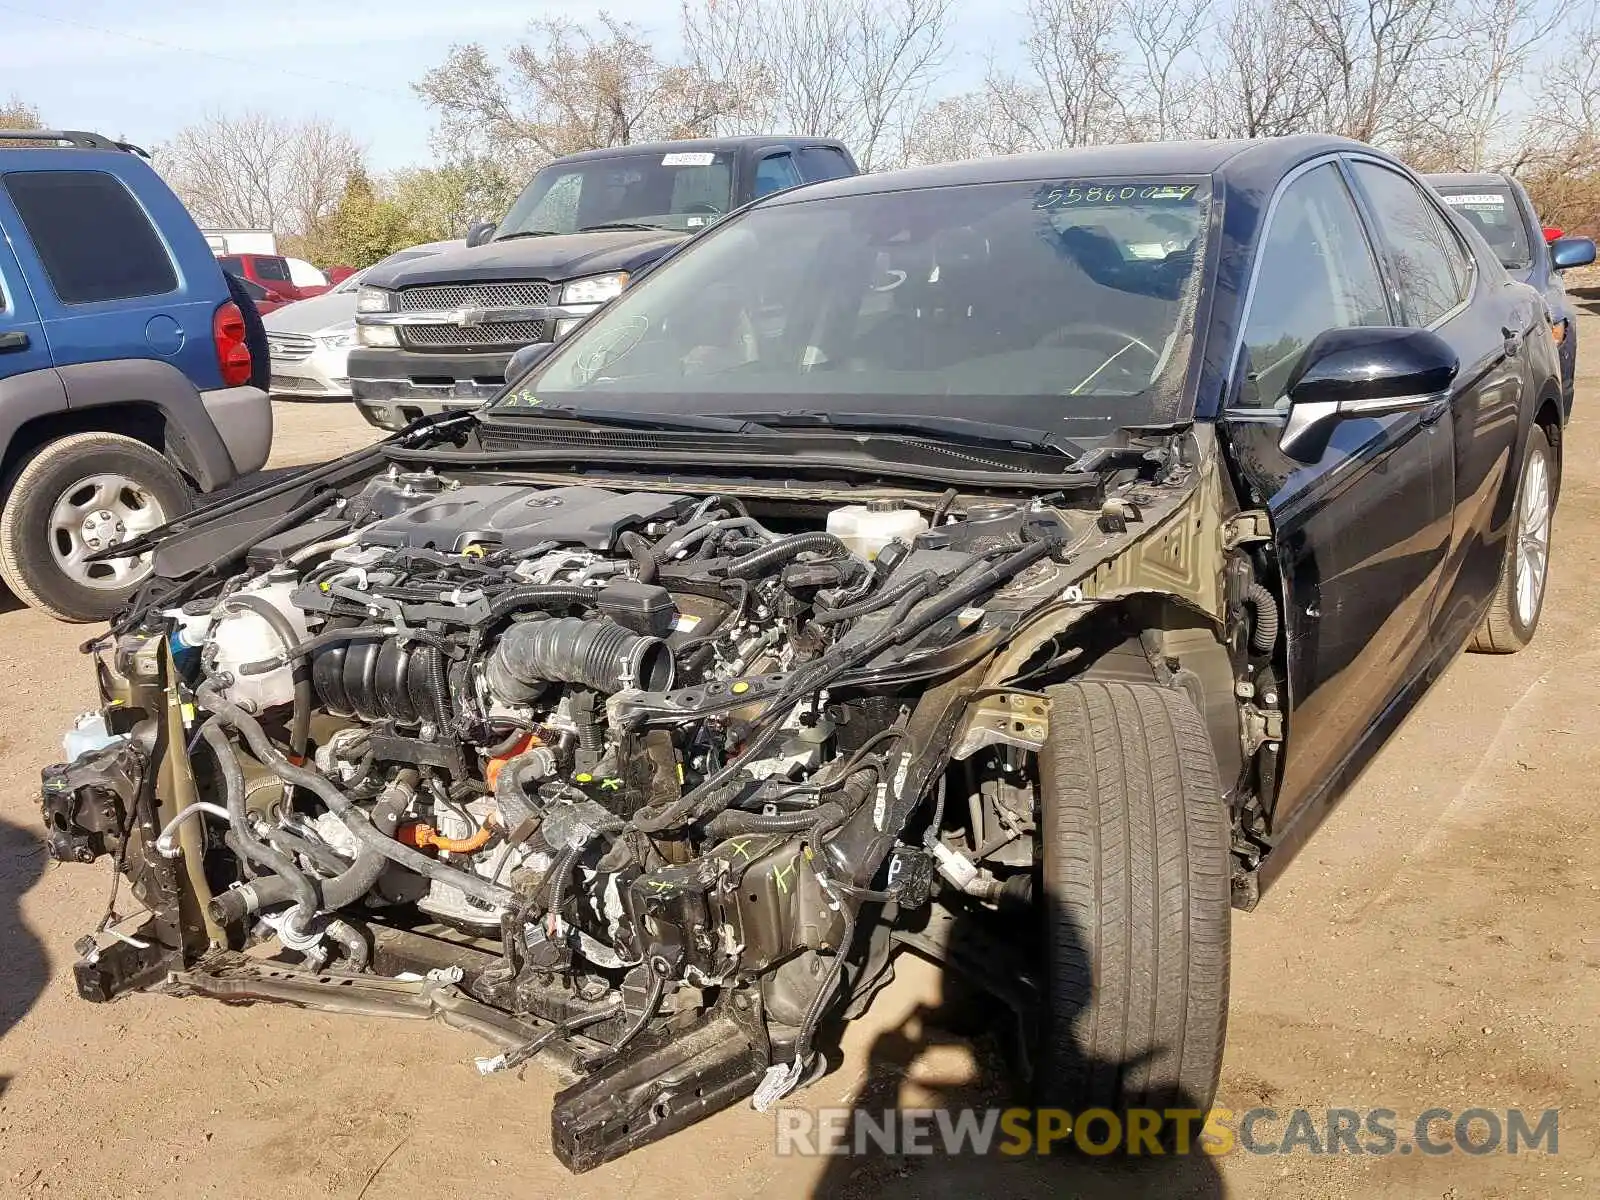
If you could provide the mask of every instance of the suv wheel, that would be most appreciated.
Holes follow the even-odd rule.
[[[192,497],[184,480],[163,456],[139,441],[110,433],[84,433],[63,437],[42,448],[14,478],[0,512],[0,577],[19,599],[64,621],[82,622],[104,620],[116,612],[150,571],[150,555],[94,563],[83,561],[93,553],[142,535],[189,510]]]
[[[1040,757],[1044,959],[1046,1012],[1035,1070],[1040,1104],[1069,1109],[1108,1108],[1125,1120],[1130,1109],[1208,1109],[1215,1093],[1226,1029],[1231,919],[1229,824],[1212,745],[1199,713],[1184,691],[1154,685],[1085,681],[1051,687],[1051,731]]]

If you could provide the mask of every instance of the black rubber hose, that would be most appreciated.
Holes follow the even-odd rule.
[[[812,618],[814,624],[826,625],[861,617],[896,603],[912,592],[924,592],[935,580],[929,572],[920,572],[888,590],[855,604],[835,609],[818,610]]]
[[[296,757],[304,758],[309,738],[309,728],[313,698],[311,675],[308,667],[302,660],[293,669],[293,712],[290,725],[289,748]],[[229,597],[223,603],[224,609],[246,609],[267,622],[283,645],[286,665],[292,660],[287,657],[299,642],[298,634],[285,615],[261,596],[244,593]]]
[[[641,583],[654,583],[659,564],[650,543],[641,535],[632,531],[625,531],[618,537],[618,542],[633,558],[637,567],[638,579]]]
[[[427,648],[427,665],[437,723],[441,734],[452,727],[454,715],[447,669],[447,661],[443,652],[437,647]]]
[[[345,951],[345,969],[355,972],[362,971],[367,964],[370,951],[366,940],[356,928],[345,921],[336,919],[329,922],[324,931],[325,936],[336,943]]]
[[[570,585],[530,585],[515,588],[496,596],[491,603],[487,614],[478,624],[480,628],[485,628],[522,608],[558,609],[563,611],[574,606],[597,607],[600,589]]]
[[[512,907],[517,899],[509,888],[490,883],[475,874],[455,868],[404,845],[383,833],[333,782],[319,772],[290,763],[267,737],[259,722],[235,705],[213,696],[207,704],[224,722],[237,728],[244,736],[255,756],[281,779],[314,792],[345,824],[359,841],[378,850],[380,854],[423,876],[440,881],[486,904],[497,907]]]
[[[814,808],[786,814],[767,815],[730,809],[718,814],[705,824],[706,835],[712,839],[755,833],[803,832],[819,825],[825,829],[844,820],[846,813],[840,805],[830,802]]]
[[[289,918],[289,926],[297,932],[306,932],[318,909],[318,894],[310,877],[298,870],[289,857],[257,839],[249,826],[243,773],[231,741],[217,722],[209,720],[202,726],[202,735],[215,756],[223,778],[230,827],[236,841],[237,850],[252,863],[269,871],[280,880],[296,904]]]
[[[377,848],[364,843],[358,847],[356,856],[340,873],[318,884],[321,911],[336,911],[361,899],[373,887],[389,861]],[[252,912],[273,907],[292,898],[280,879],[273,877],[254,882],[247,888],[230,889],[215,898],[210,906],[211,916],[220,924],[226,925]],[[392,838],[401,816],[410,805],[417,779],[416,772],[408,770],[401,773],[379,798],[371,812],[371,822],[384,836]]]
[[[1244,602],[1254,611],[1254,619],[1251,643],[1254,649],[1263,654],[1270,654],[1276,646],[1281,627],[1280,615],[1275,596],[1269,589],[1259,582],[1253,582],[1245,593]]]
[[[519,699],[525,688],[551,681],[581,684],[608,696],[629,687],[662,691],[671,688],[675,669],[671,650],[661,638],[638,635],[610,619],[554,618],[516,623],[504,633],[485,670],[492,690],[508,699]]]
[[[851,557],[851,552],[841,540],[832,534],[820,531],[811,531],[790,536],[730,562],[723,570],[723,574],[732,578],[745,578],[758,575],[778,564],[790,561],[807,551],[827,551],[829,557]]]

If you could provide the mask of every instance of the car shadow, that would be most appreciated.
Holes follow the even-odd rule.
[[[49,968],[43,945],[26,924],[21,911],[21,899],[40,879],[47,861],[44,843],[39,833],[0,818],[0,1038],[27,1014],[46,986]],[[5,1093],[11,1077],[0,1072],[0,1097]]]
[[[1030,1106],[1025,1057],[1033,1038],[1027,1018],[1010,1006],[1019,994],[1009,987],[1019,976],[994,949],[999,941],[1015,934],[1019,921],[985,914],[956,915],[936,938],[944,946],[938,1002],[920,1004],[899,1024],[878,1034],[869,1049],[862,1082],[850,1102],[852,1113],[842,1127],[854,1130],[857,1113],[881,1128],[887,1111],[899,1107],[904,1086],[914,1095],[908,1106],[948,1111],[943,1128],[957,1127],[961,1111],[970,1109],[980,1122],[988,1110]],[[986,1154],[973,1153],[969,1143],[950,1154],[936,1111],[926,1152],[888,1153],[870,1135],[844,1141],[848,1152],[830,1158],[812,1194],[827,1200],[910,1200],[1071,1196],[1095,1200],[1136,1200],[1141,1197],[1221,1200],[1223,1182],[1212,1158],[1196,1149],[1180,1155],[1169,1145],[1157,1154],[1085,1153],[1067,1135],[1040,1154],[1035,1143],[1019,1153],[1015,1127],[1001,1122]],[[1090,1069],[1119,1071],[1135,1065],[1082,1059],[1061,1065],[1082,1079]],[[951,1077],[945,1065],[969,1051],[980,1067],[965,1079]],[[1070,928],[1059,943],[1087,967],[1087,949]],[[1194,1097],[1172,1094],[1154,1105],[1162,1109],[1199,1109]],[[835,1063],[842,1020],[823,1032],[836,1040],[821,1042]],[[1090,1149],[1099,1151],[1107,1127],[1091,1123]],[[1075,1025],[1082,1008],[1060,1014]],[[1191,1145],[1198,1144],[1200,1125],[1195,1121]],[[996,991],[1010,991],[1010,1000],[1001,1000]],[[916,1069],[932,1060],[933,1072]]]

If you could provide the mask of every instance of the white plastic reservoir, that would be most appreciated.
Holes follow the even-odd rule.
[[[854,554],[873,562],[881,550],[895,540],[909,541],[930,527],[927,518],[918,510],[902,507],[892,500],[881,500],[862,505],[843,506],[828,513],[826,530],[840,539]]]

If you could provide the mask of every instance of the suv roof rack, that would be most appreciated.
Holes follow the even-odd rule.
[[[149,159],[150,155],[143,149],[131,143],[111,140],[100,134],[82,131],[35,129],[0,129],[0,141],[18,141],[64,143],[73,148],[101,150],[121,150]]]

